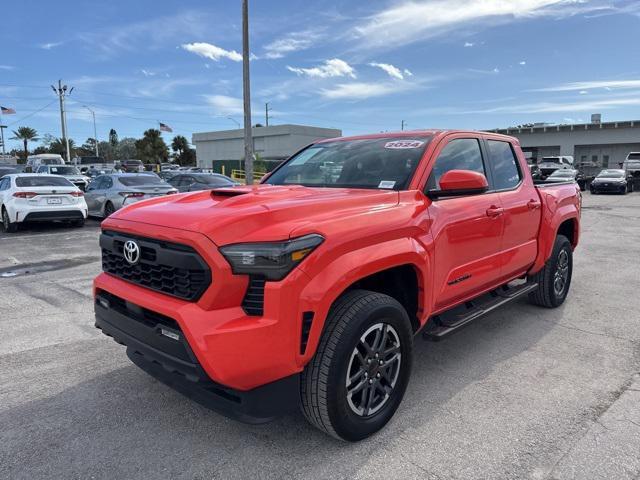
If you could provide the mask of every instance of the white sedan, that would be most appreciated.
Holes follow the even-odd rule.
[[[10,174],[0,178],[0,211],[2,219],[2,225],[5,232],[12,232],[16,230],[19,223],[37,221],[65,221],[79,227],[83,225],[87,215],[87,205],[82,191],[65,178],[58,175],[28,174]]]

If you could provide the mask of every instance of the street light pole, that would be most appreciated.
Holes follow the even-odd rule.
[[[253,184],[253,147],[251,117],[250,84],[249,61],[249,36],[248,13],[248,0],[242,0],[242,16],[243,64],[243,90],[244,112],[244,140],[245,162],[245,177],[247,186]]]
[[[96,157],[99,157],[98,141],[97,137],[97,133],[95,116],[95,112],[90,108],[86,105],[82,106],[92,113],[93,120],[94,132],[95,152]]]
[[[59,98],[60,106],[61,123],[62,133],[62,138],[66,148],[66,162],[70,164],[70,151],[69,140],[67,134],[66,114],[65,107],[65,97],[67,94],[67,85],[62,86],[61,80],[59,80],[57,90],[52,84],[52,88]],[[71,94],[73,87],[69,90],[68,94]]]

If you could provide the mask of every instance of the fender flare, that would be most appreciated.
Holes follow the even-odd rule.
[[[568,204],[560,207],[554,211],[547,210],[543,216],[539,234],[538,251],[537,257],[528,274],[536,273],[542,269],[551,255],[558,232],[561,225],[568,220],[574,221],[574,235],[572,241],[572,247],[575,248],[578,243],[580,230],[579,225],[580,221],[578,213],[573,205]]]
[[[313,276],[300,294],[298,319],[301,319],[303,312],[312,311],[314,315],[304,354],[298,353],[296,363],[300,366],[306,365],[317,349],[329,311],[334,302],[352,285],[360,279],[391,268],[410,265],[416,270],[419,291],[418,310],[421,323],[426,309],[425,302],[424,287],[430,279],[428,275],[430,271],[430,257],[423,245],[414,238],[404,237],[350,251],[339,257]],[[302,332],[302,320],[298,324],[298,333]]]

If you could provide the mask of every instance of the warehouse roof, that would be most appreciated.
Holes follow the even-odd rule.
[[[553,132],[567,132],[579,130],[595,130],[610,129],[633,128],[640,128],[640,120],[635,120],[631,121],[606,122],[598,123],[561,124],[555,125],[544,124],[540,125],[524,126],[511,127],[503,129],[494,129],[488,131],[508,135],[517,134]]]

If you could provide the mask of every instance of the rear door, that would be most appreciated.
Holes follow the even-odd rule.
[[[541,201],[530,177],[525,175],[523,171],[523,159],[518,159],[514,146],[509,142],[502,139],[487,137],[486,142],[494,189],[499,195],[501,204],[504,209],[504,231],[501,247],[502,264],[501,271],[502,277],[506,279],[525,272],[534,261],[537,255],[537,243],[538,233],[541,217]]]
[[[444,197],[433,199],[427,213],[432,220],[431,230],[434,243],[434,309],[441,310],[494,286],[500,275],[499,255],[503,226],[503,218],[499,194],[495,192],[489,191],[483,194],[451,197]],[[427,190],[439,189],[438,180],[448,170],[460,169],[477,171],[487,176],[491,190],[490,173],[486,166],[485,156],[482,146],[482,137],[470,134],[457,134],[446,138],[434,151],[435,160],[427,181]]]

